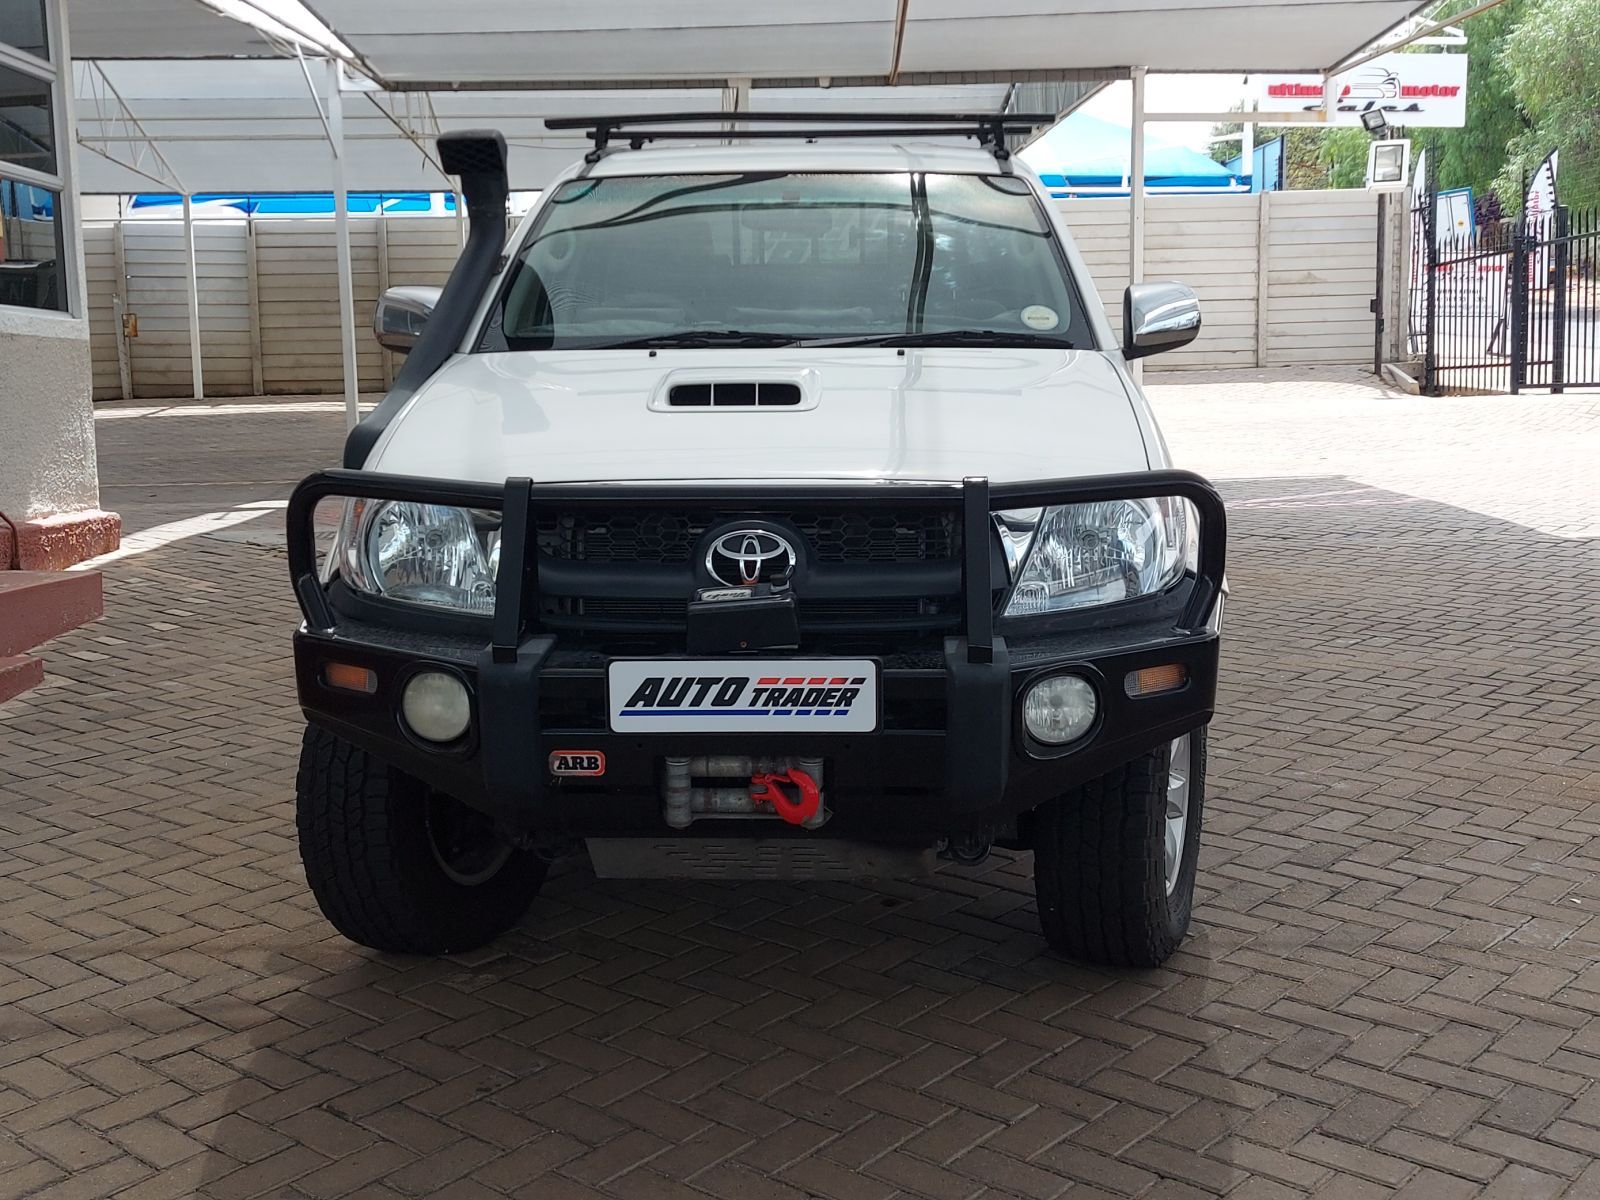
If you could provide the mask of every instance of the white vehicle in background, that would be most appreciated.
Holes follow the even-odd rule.
[[[1187,930],[1193,896],[1222,612],[1225,533],[1222,503],[1203,479],[1175,469],[1126,360],[1188,343],[1201,325],[1192,292],[1169,282],[1128,288],[1121,339],[1110,329],[1073,241],[1037,179],[1005,150],[1006,134],[1049,118],[684,115],[549,122],[588,130],[595,148],[546,191],[507,241],[505,144],[496,133],[442,136],[441,161],[462,179],[473,229],[446,289],[393,289],[374,320],[381,341],[410,355],[389,396],[349,436],[345,466],[302,482],[289,506],[290,566],[305,620],[294,641],[300,700],[309,722],[298,781],[299,836],[310,884],[328,919],[351,939],[384,950],[445,953],[483,944],[519,920],[557,857],[586,850],[599,875],[818,878],[918,874],[939,854],[970,865],[996,845],[1033,850],[1040,925],[1052,948],[1097,963],[1152,966],[1168,957]],[[313,527],[318,502],[342,505],[337,543],[319,563]],[[659,145],[718,139],[731,118],[752,144]],[[927,135],[976,135],[978,149],[917,141]]]

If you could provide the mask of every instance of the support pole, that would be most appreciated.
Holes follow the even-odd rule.
[[[1386,247],[1385,242],[1388,192],[1378,192],[1376,210],[1375,263],[1375,286],[1372,308],[1374,317],[1373,374],[1381,378],[1383,371],[1384,347],[1386,328]]]
[[[265,394],[265,383],[260,304],[259,266],[257,237],[252,214],[247,212],[245,230],[247,300],[250,330],[250,357],[252,392],[257,395]]]
[[[347,189],[346,188],[342,115],[338,60],[330,57],[327,61],[327,113],[329,138],[333,162],[333,181],[342,360],[347,430],[359,423],[359,388],[355,333],[355,319]]]
[[[1131,71],[1132,103],[1130,127],[1130,164],[1129,175],[1130,197],[1129,224],[1129,285],[1143,282],[1145,261],[1145,97],[1146,67],[1134,67]],[[1142,363],[1136,361],[1130,365],[1135,379],[1142,381]]]
[[[195,399],[204,399],[204,387],[198,292],[198,280],[196,242],[191,195],[186,191],[182,198],[182,205],[186,261],[186,272],[185,279],[187,290],[189,334],[191,356],[192,394]]]
[[[126,400],[134,398],[130,340],[126,335],[127,329],[125,321],[129,308],[129,279],[126,262],[124,223],[124,216],[119,207],[118,218],[112,229],[115,289],[113,297],[116,322],[116,339],[120,392],[120,398]]]
[[[750,108],[750,99],[751,79],[747,77],[729,77],[722,91],[722,110],[726,112],[747,112]],[[737,135],[743,132],[748,126],[743,122],[726,122],[726,130],[729,134]],[[724,139],[724,144],[735,144],[743,139],[736,136],[731,136]]]
[[[1263,191],[1257,194],[1258,204],[1256,303],[1255,365],[1261,367],[1269,365],[1270,338],[1269,311],[1271,271],[1271,229],[1272,191]]]

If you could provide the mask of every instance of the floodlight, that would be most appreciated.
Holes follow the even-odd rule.
[[[1366,177],[1366,187],[1371,190],[1400,190],[1406,186],[1410,153],[1410,144],[1408,139],[1373,141],[1370,146]]]

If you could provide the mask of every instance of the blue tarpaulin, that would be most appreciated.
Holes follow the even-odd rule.
[[[1282,190],[1284,186],[1284,161],[1285,135],[1279,136],[1254,148],[1252,173],[1250,177],[1251,191],[1256,192]],[[1236,155],[1225,164],[1226,169],[1237,173],[1241,168],[1242,156]]]
[[[1058,198],[1080,189],[1093,189],[1093,194],[1126,194],[1130,157],[1130,130],[1084,113],[1073,113],[1021,153]],[[1218,190],[1243,187],[1244,179],[1195,149],[1163,143],[1147,133],[1145,151],[1145,185],[1150,189]]]
[[[0,215],[28,220],[48,220],[53,218],[55,197],[49,191],[9,180],[0,180]]]
[[[193,202],[197,206],[234,208],[241,214],[268,215],[332,215],[334,208],[334,199],[331,193],[211,193],[194,195]],[[427,192],[401,193],[353,193],[348,194],[348,210],[351,214],[454,212],[454,196],[448,192],[441,195],[442,207],[435,207],[435,195]],[[181,197],[171,194],[139,194],[132,199],[130,211],[151,210],[181,205]]]

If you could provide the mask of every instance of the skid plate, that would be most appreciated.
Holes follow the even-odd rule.
[[[671,878],[747,880],[833,880],[918,878],[932,873],[936,864],[934,850],[836,841],[783,838],[587,838],[587,846],[595,874],[602,878],[639,879]]]

